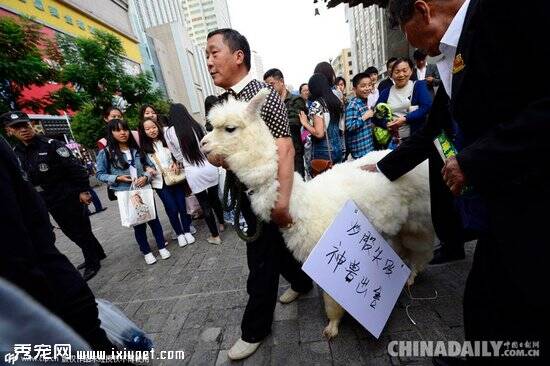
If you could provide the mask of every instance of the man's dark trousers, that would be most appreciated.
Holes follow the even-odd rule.
[[[308,292],[312,287],[312,281],[301,269],[301,265],[292,255],[286,246],[283,238],[277,226],[272,223],[264,223],[261,234],[257,240],[247,243],[247,259],[250,272],[247,283],[247,290],[249,298],[242,320],[241,327],[243,340],[250,343],[260,342],[270,333],[278,293],[279,277],[280,273],[290,284],[293,290],[302,293]],[[247,235],[251,235],[256,232],[257,226],[256,219],[251,209],[248,197],[242,197],[242,211],[248,225]]]
[[[104,258],[105,254],[101,245],[93,234],[90,220],[87,214],[85,205],[80,202],[77,195],[72,195],[48,208],[52,216],[58,224],[63,233],[72,241],[81,248],[87,268],[98,268],[100,265],[100,258]]]

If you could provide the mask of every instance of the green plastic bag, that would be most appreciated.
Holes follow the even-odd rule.
[[[374,113],[376,118],[384,120],[387,122],[391,121],[393,117],[393,113],[390,105],[386,103],[378,103],[375,107]],[[391,139],[391,134],[388,130],[378,126],[375,126],[373,130],[374,136],[377,142],[378,143],[383,146],[387,145]]]

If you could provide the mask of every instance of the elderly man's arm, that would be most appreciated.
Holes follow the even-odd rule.
[[[278,199],[272,211],[272,221],[280,227],[285,227],[293,223],[289,213],[289,205],[293,182],[294,172],[294,149],[292,139],[288,137],[282,137],[275,140],[278,156],[278,168],[279,194]]]

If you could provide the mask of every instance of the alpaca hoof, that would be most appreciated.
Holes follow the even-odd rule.
[[[328,340],[330,340],[338,335],[338,327],[330,324],[324,329],[323,333],[324,337]]]
[[[415,279],[417,275],[417,272],[413,270],[410,275],[407,281],[407,285],[410,286],[412,286],[414,283]]]

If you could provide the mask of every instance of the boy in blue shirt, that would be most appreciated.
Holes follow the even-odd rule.
[[[369,152],[374,150],[374,145],[372,129],[372,124],[370,120],[374,114],[372,110],[368,108],[368,97],[373,88],[372,80],[368,74],[362,73],[358,73],[352,80],[353,88],[355,95],[348,104],[346,111],[345,127],[346,131],[346,140],[347,150],[351,152],[352,157],[356,159],[360,158]]]

